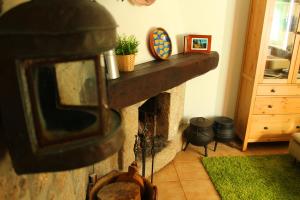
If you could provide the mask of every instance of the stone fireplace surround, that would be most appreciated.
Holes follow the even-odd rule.
[[[0,199],[16,199],[21,200],[34,199],[85,199],[87,188],[89,174],[95,173],[99,176],[105,175],[112,170],[122,170],[127,171],[127,168],[134,159],[133,147],[134,143],[134,136],[138,130],[138,108],[148,99],[162,92],[170,93],[170,105],[168,137],[169,145],[160,152],[156,154],[155,161],[155,171],[160,169],[171,161],[175,156],[177,152],[181,150],[182,144],[181,137],[182,129],[180,126],[183,113],[185,86],[184,82],[190,79],[205,73],[217,67],[219,58],[217,51],[209,54],[181,54],[173,56],[169,61],[153,61],[143,64],[137,66],[135,72],[122,75],[121,79],[108,82],[108,95],[110,103],[110,107],[120,110],[123,120],[122,128],[126,136],[125,142],[123,148],[117,153],[102,161],[91,166],[73,170],[51,173],[43,173],[24,175],[19,176],[15,174],[9,155],[2,143],[0,142]],[[151,160],[147,158],[147,163],[146,174],[149,175],[151,168]],[[1,132],[1,125],[0,128],[0,141],[2,141]]]
[[[182,144],[182,139],[181,135],[182,131],[180,128],[181,122],[183,116],[185,88],[185,84],[183,84],[164,92],[171,94],[170,95],[170,107],[167,118],[169,119],[164,119],[169,122],[168,130],[166,134],[167,136],[168,145],[161,151],[155,155],[155,160],[154,171],[157,171],[169,163],[175,156],[177,152],[181,150]],[[119,154],[121,161],[120,163],[122,168],[126,169],[131,163],[134,159],[134,154],[133,150],[135,141],[135,136],[138,132],[138,126],[139,122],[138,117],[139,112],[138,111],[139,107],[147,100],[145,100],[135,104],[122,109],[121,113],[123,120],[123,130],[125,134],[125,140],[124,145],[122,149]],[[151,160],[153,159],[147,157],[146,166],[146,176],[149,176],[151,173]],[[141,168],[141,164],[139,164],[140,170]]]

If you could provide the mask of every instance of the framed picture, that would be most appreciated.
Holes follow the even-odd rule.
[[[186,53],[191,52],[208,53],[211,51],[211,35],[188,35],[184,37],[184,52]]]

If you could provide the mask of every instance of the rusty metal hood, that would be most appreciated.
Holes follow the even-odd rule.
[[[22,4],[12,9],[0,17],[0,42],[2,47],[8,50],[5,52],[12,55],[17,55],[21,57],[52,56],[87,54],[92,54],[102,52],[111,49],[115,47],[116,37],[116,22],[110,13],[102,6],[96,2],[89,0],[35,0]]]

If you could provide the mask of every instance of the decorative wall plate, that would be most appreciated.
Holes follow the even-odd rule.
[[[156,28],[152,30],[149,37],[150,47],[151,52],[154,57],[158,59],[166,60],[172,53],[172,45],[171,40],[167,32],[162,28]]]
[[[155,0],[130,0],[131,3],[135,5],[143,5],[148,6],[155,2]]]

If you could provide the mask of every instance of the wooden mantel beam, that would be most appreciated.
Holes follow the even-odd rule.
[[[177,86],[189,80],[205,73],[216,68],[219,60],[219,54],[216,52],[212,52],[208,54],[199,54],[195,53],[191,54],[179,54],[172,56],[169,60],[163,61],[157,61],[157,60],[148,62],[135,66],[135,70],[132,72],[121,73],[121,77],[117,79],[108,81],[108,98],[110,107],[116,109],[120,109],[146,99],[153,97],[162,92]]]

